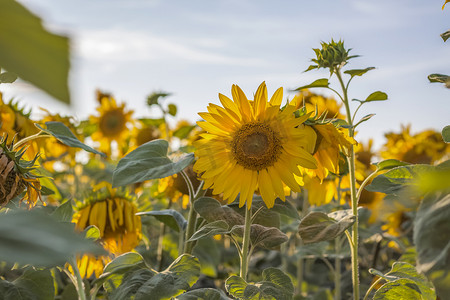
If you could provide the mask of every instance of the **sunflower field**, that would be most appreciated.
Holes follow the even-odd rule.
[[[41,19],[15,0],[0,0],[0,299],[29,300],[70,299],[162,299],[263,300],[315,299],[319,300],[362,299],[450,299],[450,127],[413,133],[409,124],[386,134],[381,149],[374,150],[374,141],[362,142],[357,126],[366,122],[374,122],[372,113],[361,117],[359,109],[378,101],[389,107],[388,94],[376,90],[365,98],[353,99],[352,86],[375,67],[351,69],[347,64],[358,59],[342,40],[323,42],[313,50],[308,75],[319,69],[326,69],[330,75],[297,88],[293,97],[287,97],[282,87],[269,92],[265,82],[255,84],[255,90],[246,93],[237,84],[219,94],[199,115],[196,123],[177,119],[177,106],[169,102],[170,93],[154,92],[142,101],[159,112],[158,116],[137,117],[133,107],[117,100],[112,93],[101,90],[91,92],[98,109],[87,118],[80,120],[72,116],[55,113],[46,107],[33,112],[18,100],[5,98],[1,88],[25,80],[62,102],[71,103],[67,79],[70,66],[68,38],[51,33],[43,27]],[[427,80],[450,87],[450,76],[432,73]],[[450,37],[450,31],[441,35],[444,42]],[[322,95],[323,90],[332,91],[334,96]]]

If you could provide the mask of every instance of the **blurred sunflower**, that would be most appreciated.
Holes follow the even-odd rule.
[[[83,205],[73,217],[73,221],[76,225],[76,229],[80,231],[84,230],[88,226],[95,225],[100,230],[100,237],[99,241],[102,246],[113,255],[119,255],[131,251],[138,245],[142,235],[141,221],[140,216],[136,216],[137,208],[132,201],[132,197],[128,194],[111,188],[110,184],[106,184],[106,188],[95,192],[91,197],[86,200],[87,204]],[[111,260],[111,256],[107,256],[95,257],[91,255],[87,258],[83,257],[78,257],[77,263],[81,273],[84,278],[89,278],[94,272],[96,277],[101,274],[106,263]]]
[[[183,209],[186,209],[189,203],[189,192],[188,187],[185,181],[182,176],[178,174],[174,174],[174,175],[160,179],[158,186],[158,193],[163,193],[167,198],[173,202],[181,201],[181,205]],[[197,190],[200,182],[197,178],[197,174],[193,171],[193,167],[189,165],[184,171],[191,181],[193,185],[194,190]]]
[[[101,106],[97,108],[99,116],[90,116],[90,122],[97,125],[97,129],[91,136],[92,140],[100,142],[99,150],[111,156],[111,143],[114,141],[120,146],[129,136],[128,126],[132,121],[131,115],[133,114],[133,110],[126,110],[123,102],[119,107],[116,103],[115,99],[111,97],[103,97],[101,100]]]
[[[42,150],[42,165],[47,169],[53,171],[53,165],[55,161],[67,163],[70,167],[74,168],[76,163],[75,156],[78,148],[68,146],[62,143],[58,139],[52,138],[45,139],[38,140]],[[47,122],[56,121],[62,123],[69,128],[74,135],[82,142],[84,141],[84,137],[82,134],[78,134],[76,124],[75,126],[73,117],[66,116],[62,116],[59,114],[52,114],[47,110],[41,107],[41,109],[46,115],[38,122],[42,124]]]
[[[317,115],[321,115],[325,113],[325,119],[345,119],[345,115],[341,114],[340,110],[343,105],[342,103],[338,103],[335,99],[331,97],[327,97],[311,92],[308,90],[304,90],[300,92],[299,97],[301,100],[301,102],[297,104],[299,109],[303,104],[306,108],[307,112],[311,112],[317,111]]]
[[[18,103],[11,100],[7,103],[4,102],[0,91],[0,135],[6,134],[8,135],[7,142],[11,143],[13,138],[19,140],[37,133],[40,131],[34,125],[35,121],[31,120],[31,111],[25,112],[25,109],[20,107]],[[28,147],[24,155],[24,159],[32,160],[39,152],[39,145],[34,141],[27,143]]]
[[[223,107],[213,104],[208,105],[208,113],[198,113],[204,120],[196,123],[208,133],[200,134],[200,139],[194,142],[195,154],[198,159],[193,168],[205,182],[204,188],[213,188],[213,194],[223,193],[223,198],[230,203],[240,194],[239,207],[246,205],[250,209],[254,192],[258,189],[264,201],[268,208],[273,207],[276,196],[285,201],[284,184],[294,191],[300,192],[299,186],[295,179],[293,174],[301,175],[298,166],[313,169],[317,167],[317,162],[312,155],[316,141],[316,134],[312,128],[303,125],[309,115],[297,118],[293,115],[297,108],[289,102],[281,111],[280,106],[282,102],[282,88],[278,89],[268,102],[267,88],[264,82],[258,87],[253,101],[249,101],[241,89],[236,85],[232,85],[232,92],[233,100],[219,93],[219,98]]]
[[[406,232],[412,226],[413,218],[411,214],[415,209],[412,207],[405,206],[404,203],[396,202],[392,203],[387,203],[380,209],[383,215],[382,218],[385,224],[380,228],[393,236],[400,236]]]
[[[139,146],[144,144],[150,141],[161,138],[161,132],[158,126],[150,125],[145,124],[143,121],[137,121],[134,125],[132,130],[131,137],[131,145],[127,152],[129,152],[133,150]]]
[[[0,205],[4,206],[15,197],[21,194],[26,188],[26,192],[24,196],[21,200],[26,202],[29,209],[35,206],[37,202],[37,198],[41,200],[40,186],[40,182],[37,176],[31,173],[35,168],[35,163],[38,156],[35,156],[34,160],[29,161],[22,159],[25,151],[25,147],[17,151],[13,151],[13,143],[8,146],[6,137],[2,137],[0,141]]]
[[[432,164],[437,162],[442,159],[448,158],[450,151],[450,146],[443,141],[440,133],[433,130],[426,130],[416,134],[412,135],[410,131],[410,126],[405,126],[407,127],[402,126],[401,133],[396,133],[392,132],[385,134],[387,141],[383,147],[381,154],[382,158],[387,159],[391,158],[415,164]]]
[[[310,205],[320,206],[331,202],[336,194],[337,194],[335,181],[331,179],[326,179],[322,181],[317,177],[312,177],[312,178],[307,175],[303,176],[304,184],[304,188],[308,191],[307,195]]]

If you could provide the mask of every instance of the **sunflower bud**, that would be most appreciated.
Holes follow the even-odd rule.
[[[336,42],[332,39],[330,43],[321,42],[322,49],[313,49],[316,54],[317,58],[310,60],[317,65],[311,65],[306,71],[312,70],[313,69],[326,68],[330,69],[330,74],[334,73],[336,69],[339,69],[345,65],[350,58],[358,57],[357,55],[351,56],[348,55],[351,49],[346,50],[344,47],[344,42],[339,40],[340,41]]]

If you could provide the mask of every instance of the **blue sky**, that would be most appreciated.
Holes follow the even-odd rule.
[[[197,112],[205,111],[208,102],[218,103],[217,93],[230,94],[231,84],[238,84],[250,97],[262,81],[266,81],[270,95],[280,86],[285,87],[285,96],[294,96],[287,91],[322,77],[328,77],[328,73],[322,70],[303,73],[314,54],[311,48],[318,48],[321,41],[328,41],[332,38],[344,40],[346,46],[353,49],[350,53],[362,55],[349,63],[348,68],[377,67],[364,77],[353,80],[350,92],[350,98],[362,99],[378,89],[388,94],[390,101],[370,103],[360,111],[359,117],[375,112],[374,118],[360,126],[358,137],[363,141],[373,136],[378,146],[384,142],[383,132],[400,130],[400,124],[412,124],[413,132],[428,128],[439,130],[450,123],[450,91],[439,84],[430,84],[426,76],[432,73],[450,74],[449,42],[444,43],[439,35],[450,28],[450,7],[442,11],[443,0],[386,0],[292,1],[241,0],[193,1],[173,0],[83,0],[73,1],[51,0],[20,0],[23,4],[42,17],[49,29],[70,36],[72,41],[72,67],[70,81],[73,104],[69,108],[51,99],[27,84],[21,83],[14,88],[1,88],[10,96],[15,96],[31,107],[43,106],[51,111],[74,115],[81,119],[95,112],[95,88],[111,93],[120,101],[125,101],[138,118],[156,116],[145,104],[146,96],[157,89],[173,93],[166,101],[176,103],[179,109],[178,119],[198,120]],[[321,93],[331,95],[327,90],[316,90]]]

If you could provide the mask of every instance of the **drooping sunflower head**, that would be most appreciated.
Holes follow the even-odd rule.
[[[126,111],[124,102],[119,107],[114,98],[103,97],[101,100],[101,106],[97,108],[99,115],[97,116],[90,116],[90,122],[97,125],[98,129],[91,137],[95,141],[100,142],[100,150],[110,154],[111,151],[111,143],[114,141],[119,144],[129,136],[129,132],[128,128],[132,121],[131,115],[134,111],[130,110]]]
[[[232,100],[219,93],[219,99],[223,107],[213,104],[208,105],[208,113],[198,114],[205,120],[196,123],[207,133],[200,134],[200,139],[194,142],[195,153],[197,160],[193,168],[205,182],[205,188],[211,188],[214,194],[223,194],[223,198],[231,203],[240,194],[240,206],[246,204],[249,209],[254,192],[258,189],[267,207],[271,208],[274,204],[275,198],[285,199],[284,187],[287,186],[295,191],[300,192],[299,186],[295,179],[294,174],[301,176],[299,166],[307,168],[316,168],[317,164],[312,154],[316,140],[316,134],[312,128],[303,125],[309,115],[296,118],[294,114],[296,108],[293,101],[280,109],[283,96],[282,88],[278,89],[268,102],[267,88],[264,81],[256,91],[253,101],[249,101],[241,89],[235,84],[232,88]]]
[[[76,224],[77,230],[83,230],[90,225],[94,225],[98,227],[100,232],[101,242],[105,249],[114,254],[118,255],[130,251],[136,247],[141,239],[142,233],[140,216],[136,216],[137,208],[133,202],[133,198],[128,193],[113,189],[108,186],[108,188],[97,191],[89,197],[74,216],[73,220]]]
[[[133,250],[139,243],[142,237],[141,218],[136,215],[137,211],[137,207],[134,203],[134,198],[125,191],[116,189],[112,189],[110,183],[99,184],[96,188],[106,186],[95,191],[88,197],[84,200],[84,204],[81,204],[77,212],[74,214],[72,222],[76,223],[75,228],[80,231],[92,225],[96,226],[100,232],[100,238],[98,241],[109,253],[109,255],[96,256],[87,254],[82,256],[77,257],[77,262],[80,272],[84,278],[90,278],[94,273],[96,277],[100,276],[106,264],[110,262],[113,257]]]
[[[20,201],[26,201],[29,209],[35,206],[38,198],[41,199],[40,192],[40,184],[39,179],[35,175],[31,173],[35,168],[34,166],[38,156],[37,156],[31,161],[27,161],[22,158],[25,152],[26,148],[22,148],[17,151],[13,151],[13,144],[8,145],[6,136],[0,139],[0,205],[3,206],[20,194],[26,189],[26,194]]]
[[[318,163],[318,167],[312,170],[305,168],[301,169],[311,177],[317,176],[322,181],[328,176],[329,172],[336,174],[340,174],[340,167],[343,160],[342,155],[347,155],[351,146],[357,144],[354,139],[349,137],[345,131],[337,128],[333,123],[327,123],[323,124],[311,125],[317,135],[317,143],[314,152],[314,156]]]

